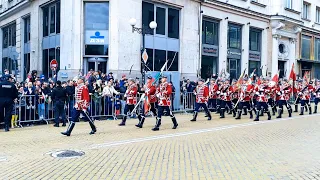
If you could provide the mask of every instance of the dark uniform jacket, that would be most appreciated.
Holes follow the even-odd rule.
[[[57,101],[64,102],[67,100],[67,93],[66,89],[62,88],[64,87],[58,86],[57,87],[53,89],[51,96],[51,97],[54,102],[59,102]]]

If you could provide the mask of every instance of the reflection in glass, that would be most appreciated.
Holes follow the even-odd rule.
[[[165,22],[166,12],[165,14],[166,10],[163,8],[157,7],[156,14],[156,20],[157,24],[156,33],[158,34],[165,35],[165,24],[166,26]]]
[[[150,3],[144,2],[142,4],[142,24],[145,26],[149,27],[150,22],[154,21],[154,5]],[[149,34],[153,34],[153,31],[149,31],[152,32]]]
[[[53,7],[50,7],[50,34],[53,33],[55,33],[55,6],[51,6]]]
[[[174,38],[178,39],[179,37],[179,10],[168,8],[168,37],[170,38]]]
[[[301,50],[302,58],[310,60],[308,59],[312,59],[310,58],[311,42],[311,37],[307,36],[302,36],[302,46]]]
[[[85,5],[85,29],[88,30],[108,30],[109,28],[109,3],[107,2],[86,2]]]
[[[228,48],[232,48],[239,49],[241,48],[241,27],[239,26],[229,25],[228,30]]]
[[[249,48],[250,46],[249,50],[252,51],[260,51],[260,44],[261,32],[259,30],[255,30],[251,29],[250,31],[249,40]]]
[[[162,50],[155,50],[154,68],[154,71],[160,71],[161,68],[164,64],[166,60],[166,51]]]

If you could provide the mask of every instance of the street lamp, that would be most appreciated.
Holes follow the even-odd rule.
[[[152,34],[157,27],[157,23],[154,21],[150,22],[149,27],[143,24],[142,23],[142,27],[140,28],[135,27],[137,22],[138,21],[134,18],[131,18],[129,22],[132,27],[132,33],[137,32],[137,33],[142,34],[143,39],[142,40],[142,44],[141,55],[144,52],[145,48],[145,35],[148,34]],[[142,78],[142,82],[145,83],[145,79],[146,65],[142,59],[141,60],[141,64],[142,68],[141,70]]]

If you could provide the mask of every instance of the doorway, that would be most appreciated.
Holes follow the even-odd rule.
[[[101,71],[103,73],[107,73],[107,58],[85,58],[85,64],[84,62],[85,66],[84,68],[85,72],[87,72],[91,70],[96,71]]]

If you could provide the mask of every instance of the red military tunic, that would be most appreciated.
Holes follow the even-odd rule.
[[[285,88],[281,91],[280,87],[277,88],[276,93],[278,94],[279,98],[279,100],[284,100],[288,101],[290,99],[290,95],[292,92],[292,88],[289,86]]]
[[[251,99],[251,94],[253,91],[253,86],[251,85],[242,85],[241,87],[241,91],[240,96],[241,102],[248,101],[252,100]]]
[[[171,99],[172,89],[171,85],[167,82],[163,82],[165,83],[161,83],[158,88],[156,94],[158,98],[158,105],[161,106],[171,106]]]
[[[152,83],[150,83],[144,86],[145,92],[145,96],[149,98],[148,99],[149,103],[155,103],[157,100],[155,93],[156,93],[156,88],[153,84],[152,86]]]
[[[210,84],[209,89],[209,99],[217,99],[217,94],[218,88],[219,90],[218,84]]]
[[[231,101],[231,97],[233,92],[233,90],[232,86],[228,86],[230,85],[222,87],[221,98],[221,100],[226,101]]]
[[[77,85],[75,89],[75,103],[74,107],[78,110],[87,110],[88,106],[89,108],[90,99],[89,95],[89,91],[86,85],[85,86],[83,82],[82,84]]]
[[[268,98],[267,93],[270,92],[270,88],[269,90],[265,85],[258,85],[260,86],[256,86],[255,91],[255,93],[257,96],[256,100],[259,102],[268,102]]]
[[[127,98],[126,103],[129,105],[135,105],[137,102],[137,93],[138,89],[136,85],[137,84],[133,84],[131,85],[130,86],[126,91],[125,96]]]
[[[196,102],[199,103],[206,103],[208,100],[209,93],[209,89],[206,85],[202,84],[204,85],[198,85],[195,90],[196,96]]]

